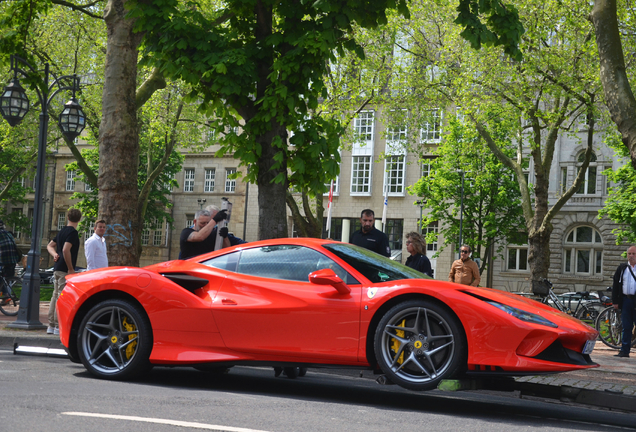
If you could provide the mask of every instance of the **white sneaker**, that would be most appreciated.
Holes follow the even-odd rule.
[[[59,335],[59,328],[56,327],[53,332],[54,335]]]
[[[56,329],[52,328],[54,327],[48,326],[46,333],[49,334],[54,334],[54,330]]]

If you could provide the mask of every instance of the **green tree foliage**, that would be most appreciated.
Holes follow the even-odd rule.
[[[632,89],[634,81],[633,55],[635,47],[636,13],[633,2],[629,0],[595,0],[590,15],[590,19],[593,24],[600,61],[600,76],[603,87],[606,105],[611,115],[612,121],[616,124],[624,146],[629,150],[632,165],[636,170],[636,100]]]
[[[216,120],[219,128],[241,126],[241,133],[228,133],[221,143],[223,152],[232,154],[249,168],[245,179],[259,184],[259,238],[287,237],[285,199],[289,181],[288,172],[297,189],[310,188],[318,193],[323,192],[325,183],[338,173],[338,126],[322,117],[310,115],[318,106],[319,98],[326,95],[323,79],[329,59],[334,59],[334,53],[352,50],[363,56],[363,51],[351,36],[354,23],[370,28],[386,22],[386,7],[395,7],[407,15],[406,3],[381,0],[362,3],[355,1],[287,2],[274,1],[230,0],[221,5],[163,0],[148,3],[138,2],[132,14],[138,21],[138,29],[145,32],[144,52],[168,76],[182,79],[193,87],[193,97],[200,98],[202,110]]]
[[[464,172],[462,242],[471,246],[475,256],[483,258],[481,271],[489,260],[492,246],[514,242],[526,230],[521,205],[521,195],[513,172],[495,157],[472,125],[452,120],[439,146],[432,153],[436,158],[432,159],[430,165],[430,174],[422,178],[409,189],[411,194],[421,197],[427,211],[423,226],[435,221],[439,222],[439,234],[443,235],[449,246],[451,241],[458,243],[460,226],[461,178],[460,170]],[[515,131],[514,125],[507,124],[493,116],[490,125],[493,132],[493,138],[506,154],[513,156],[515,152],[510,133]],[[430,233],[436,237],[426,241],[437,241],[437,233]],[[443,251],[445,247],[441,246],[437,253]]]
[[[609,195],[603,207],[599,212],[599,218],[605,216],[617,223],[622,225],[612,231],[616,238],[616,244],[627,243],[636,243],[636,171],[632,164],[626,164],[617,169],[607,169],[603,173],[612,185],[609,189]],[[628,150],[622,142],[619,133],[609,134],[605,141],[609,146],[615,149],[616,153],[620,160],[628,160],[630,156]]]
[[[0,219],[4,221],[6,225],[15,231],[30,233],[30,220],[21,212],[14,212],[12,207],[18,204],[21,208],[26,199],[26,194],[33,192],[32,186],[35,172],[33,165],[36,155],[34,147],[32,143],[36,141],[32,136],[32,131],[29,123],[23,124],[13,128],[3,120],[0,124],[0,202],[9,204],[0,206]]]
[[[516,7],[510,2],[504,2],[500,0],[460,0],[457,9],[458,15],[454,22],[465,28],[460,35],[469,42],[474,49],[480,49],[482,45],[487,46],[502,46],[505,53],[515,60],[521,60],[522,54],[519,45],[521,38],[525,31]]]
[[[152,184],[147,202],[144,220],[149,221],[156,220],[161,221],[165,220],[169,223],[173,223],[171,208],[173,204],[169,199],[174,187],[179,187],[173,176],[181,170],[184,158],[178,151],[172,150],[167,162],[157,178]],[[82,211],[83,217],[78,229],[82,232],[89,232],[90,223],[98,219],[98,189],[87,191],[75,192],[71,198],[79,200],[74,206]],[[139,187],[140,193],[146,184],[148,169],[148,162],[155,166],[159,164],[163,155],[156,150],[163,150],[157,144],[144,145],[142,149],[143,153],[139,161]],[[82,150],[82,156],[96,175],[98,171],[98,152],[97,148]],[[66,166],[66,171],[78,170],[77,161]],[[87,179],[83,172],[79,171],[77,179],[86,183]],[[154,151],[149,151],[148,147],[154,147]]]
[[[587,18],[591,5],[582,0],[559,0],[541,2],[509,1],[507,5],[514,5],[525,31],[518,47],[524,53],[522,61],[504,54],[496,43],[482,43],[481,49],[475,51],[461,36],[462,29],[453,23],[457,12],[453,4],[422,0],[409,3],[411,14],[410,20],[390,19],[388,24],[380,29],[386,34],[374,34],[376,43],[389,44],[383,49],[373,46],[371,51],[379,53],[374,65],[383,64],[384,73],[388,75],[373,102],[391,117],[399,117],[406,111],[405,120],[409,131],[424,129],[431,124],[430,118],[434,108],[451,113],[457,106],[472,123],[493,154],[513,173],[517,182],[529,245],[529,261],[533,280],[539,281],[547,275],[550,257],[549,241],[552,230],[551,220],[574,193],[583,180],[591,155],[596,124],[593,119],[602,108],[598,72],[598,56]],[[585,161],[575,181],[554,201],[549,201],[550,171],[554,159],[557,138],[564,134],[580,143],[585,152]],[[494,138],[498,133],[493,127],[493,119],[506,122],[515,147],[513,155]],[[411,132],[409,148],[424,154],[436,144],[423,135],[419,137]],[[579,117],[592,119],[586,126],[586,133],[581,133]],[[364,71],[371,62],[366,62],[354,68],[345,63],[346,69]],[[373,69],[357,76],[380,74]],[[379,87],[372,87],[360,93],[367,95]],[[527,174],[533,179],[532,187],[526,182]],[[397,120],[388,118],[388,125]]]

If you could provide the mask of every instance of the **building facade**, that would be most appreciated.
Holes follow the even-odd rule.
[[[421,155],[409,152],[399,143],[408,137],[416,137],[423,146],[434,147],[443,137],[443,116],[441,110],[432,110],[431,119],[418,131],[409,131],[404,128],[387,128],[383,122],[381,111],[371,109],[360,112],[351,125],[360,141],[341,153],[340,174],[334,183],[331,230],[322,236],[346,242],[359,225],[360,211],[369,207],[376,212],[376,226],[387,233],[395,259],[405,262],[407,254],[403,236],[410,231],[437,232],[440,226],[436,223],[421,228],[419,222],[427,211],[421,204],[423,197],[411,196],[406,188],[430,172],[430,165]],[[609,167],[617,168],[623,163],[615,158],[613,150],[605,146],[598,137],[584,184],[562,209],[552,223],[550,278],[558,291],[601,290],[610,285],[613,273],[626,247],[616,245],[612,230],[617,226],[607,219],[599,219],[598,212],[608,195],[607,179],[601,172]],[[258,240],[258,187],[231,177],[240,169],[239,161],[230,156],[215,157],[218,146],[212,146],[205,151],[195,154],[184,151],[185,160],[181,171],[174,177],[178,184],[170,194],[172,224],[162,221],[150,221],[142,234],[143,251],[140,264],[144,265],[179,258],[179,236],[183,228],[191,225],[196,211],[211,204],[221,206],[223,196],[233,204],[229,227],[231,232],[247,241]],[[42,256],[42,268],[53,265],[44,246],[66,223],[66,212],[73,204],[72,194],[89,187],[76,179],[75,172],[65,170],[65,166],[74,160],[68,148],[64,147],[47,158],[47,173]],[[503,255],[495,257],[489,270],[482,275],[482,285],[513,292],[529,292],[528,244],[503,245]],[[550,198],[553,203],[575,179],[584,149],[579,138],[586,132],[582,126],[579,136],[559,136],[550,177]],[[431,260],[436,279],[446,280],[452,262],[456,257],[456,245],[448,245],[439,253],[445,239],[438,235],[438,241],[427,244],[427,254]],[[33,196],[26,204],[14,205],[7,203],[7,209],[33,217]],[[388,187],[388,209],[386,227],[381,224],[385,190]],[[24,254],[29,250],[30,238],[18,233],[17,237]],[[85,266],[82,244],[77,265]],[[294,236],[293,223],[289,212],[289,235]],[[529,183],[533,182],[532,165],[528,169]],[[328,198],[326,194],[324,200],[326,210]],[[90,237],[90,231],[81,237]]]

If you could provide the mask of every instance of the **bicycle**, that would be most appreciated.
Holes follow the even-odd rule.
[[[597,318],[595,323],[595,327],[599,334],[601,341],[608,346],[615,349],[621,349],[623,329],[620,310],[616,310],[613,306],[609,306],[602,311]],[[636,332],[632,331],[632,337],[631,346],[636,348]]]
[[[17,316],[19,309],[19,305],[22,288],[22,280],[19,278],[6,278],[0,274],[0,284],[1,288],[0,303],[0,312],[8,316]]]
[[[544,286],[533,286],[533,294],[540,296],[541,298],[540,302],[575,317],[580,320],[593,324],[605,306],[601,301],[592,297],[590,292],[584,291],[575,293],[580,297],[575,309],[571,308],[573,299],[570,299],[567,307],[552,290],[553,284],[547,279],[543,279]]]

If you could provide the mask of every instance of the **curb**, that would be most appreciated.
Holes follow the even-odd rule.
[[[55,335],[51,335],[50,337],[32,337],[10,336],[0,336],[0,349],[5,350],[13,350],[16,345],[26,345],[36,347],[55,349],[64,349],[64,347],[59,339],[59,337]]]

